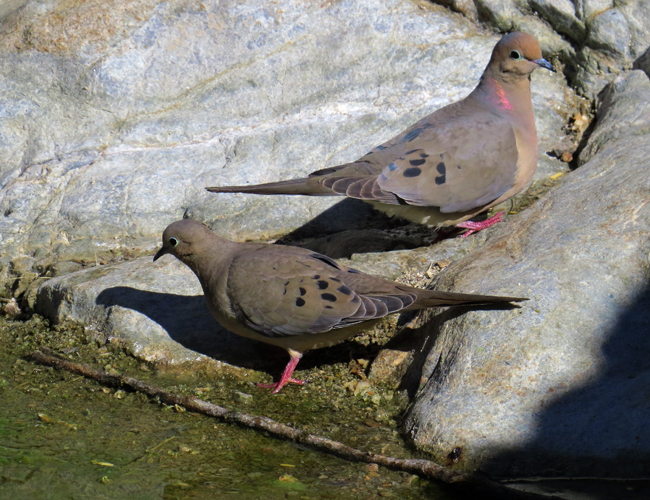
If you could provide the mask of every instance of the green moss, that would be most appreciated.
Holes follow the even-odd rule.
[[[138,499],[219,498],[225,495],[238,499],[375,498],[389,494],[400,499],[447,498],[430,485],[420,486],[407,474],[382,469],[372,474],[365,464],[351,463],[177,408],[161,405],[141,394],[104,387],[91,380],[26,361],[22,357],[35,349],[47,348],[71,360],[113,370],[183,394],[196,395],[214,403],[270,418],[368,450],[405,457],[409,455],[395,429],[399,411],[389,390],[373,387],[372,394],[355,395],[341,384],[360,378],[350,373],[347,362],[306,363],[314,366],[297,374],[311,380],[305,387],[290,386],[275,396],[249,382],[200,370],[185,374],[162,371],[128,355],[118,344],[90,342],[82,327],[73,325],[51,326],[38,315],[26,322],[0,320],[0,391],[3,403],[0,407],[0,498],[134,498]]]

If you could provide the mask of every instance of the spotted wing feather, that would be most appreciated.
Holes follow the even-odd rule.
[[[295,248],[267,246],[271,254],[266,259],[262,250],[239,255],[228,280],[228,295],[237,318],[249,328],[263,335],[274,337],[321,333],[382,317],[405,308],[415,300],[415,296],[408,293],[401,294],[397,289],[393,295],[383,295],[382,291],[367,295],[354,290],[345,283],[347,277],[352,278],[351,282],[358,282],[358,276],[367,276],[339,264],[325,256]]]
[[[414,128],[400,139],[407,145],[407,150],[384,168],[378,179],[378,184],[382,191],[393,193],[408,204],[419,206],[438,206],[443,213],[466,211],[487,204],[496,199],[513,186],[517,169],[518,153],[514,130],[508,121],[494,114],[485,112],[472,114],[471,127],[466,119],[456,119],[432,128]]]

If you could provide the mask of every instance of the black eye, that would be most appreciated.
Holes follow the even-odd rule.
[[[172,247],[176,247],[178,245],[179,241],[174,237],[170,237],[168,241],[169,243]]]
[[[523,58],[522,54],[518,51],[516,50],[514,50],[510,52],[510,58],[514,60],[518,60],[523,59]]]

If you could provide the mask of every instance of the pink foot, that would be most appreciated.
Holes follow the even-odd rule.
[[[299,385],[303,385],[305,381],[292,378],[291,376],[302,356],[302,354],[292,350],[288,350],[291,358],[278,382],[274,384],[266,384],[258,383],[257,386],[264,388],[272,388],[272,394],[277,394],[286,384],[293,383]]]
[[[468,229],[468,231],[459,236],[464,238],[474,233],[492,226],[504,220],[505,212],[499,212],[492,217],[481,222],[466,221],[462,223],[456,225],[457,228],[461,228]]]

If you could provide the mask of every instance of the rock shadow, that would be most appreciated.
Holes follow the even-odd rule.
[[[580,476],[632,478],[650,478],[647,465],[650,461],[650,308],[650,281],[622,312],[608,337],[601,347],[605,362],[600,375],[584,385],[560,396],[537,415],[538,431],[535,439],[522,449],[505,452],[493,458],[484,468],[489,472],[493,463],[498,470],[509,469],[511,476],[525,477],[530,475],[563,477]],[[593,499],[633,499],[650,498],[650,481],[640,483],[599,483],[600,487],[594,487],[592,482],[585,487]]]

